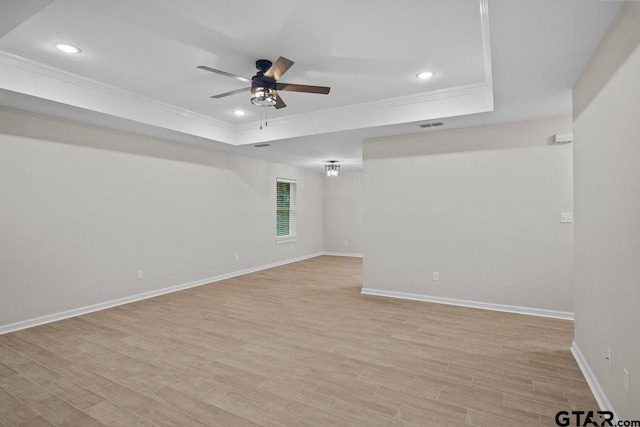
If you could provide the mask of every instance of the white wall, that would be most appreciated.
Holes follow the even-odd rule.
[[[324,227],[324,250],[329,253],[358,255],[362,255],[362,171],[357,171],[341,172],[340,177],[325,177],[324,182],[323,213]]]
[[[600,401],[608,400],[621,419],[640,419],[640,2],[625,4],[574,89],[575,183],[575,245],[576,303],[575,346],[587,363],[601,389]],[[623,387],[623,368],[627,368],[632,376],[630,394],[626,394]],[[613,367],[609,370],[606,359],[606,348],[611,348]]]
[[[560,212],[572,212],[572,145],[555,145],[550,143],[552,135],[571,131],[571,118],[567,116],[499,125],[423,133],[364,141],[363,191],[364,195],[364,289],[374,290],[566,312],[573,312],[573,226],[559,223]],[[439,272],[439,281],[432,281],[432,272]]]
[[[0,108],[0,326],[191,282],[322,252],[322,212],[323,178],[321,173],[178,144],[5,108]],[[298,179],[298,243],[275,245],[275,177]],[[143,270],[144,278],[137,281],[137,270]]]

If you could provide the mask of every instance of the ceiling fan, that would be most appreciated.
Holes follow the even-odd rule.
[[[289,91],[322,94],[329,94],[330,87],[304,85],[278,82],[282,76],[295,62],[281,56],[273,64],[270,60],[261,59],[256,61],[256,67],[258,71],[251,79],[202,65],[197,68],[212,72],[236,79],[246,83],[251,83],[251,87],[248,87],[212,96],[211,98],[221,98],[250,90],[252,95],[251,102],[255,105],[267,107],[275,106],[276,110],[287,106],[279,95],[277,91]]]

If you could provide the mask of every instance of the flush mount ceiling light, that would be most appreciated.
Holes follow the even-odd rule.
[[[65,53],[73,54],[77,54],[81,52],[81,50],[77,47],[69,44],[63,43],[57,43],[53,45],[59,50]]]
[[[336,163],[338,163],[338,161],[333,160],[326,163],[329,163],[325,165],[325,175],[331,177],[339,176],[340,174],[340,165]]]
[[[424,71],[419,73],[415,76],[419,79],[424,80],[429,79],[435,76],[435,72],[429,71]]]
[[[237,116],[242,116],[246,115],[246,112],[242,110],[241,110],[237,109],[239,110],[235,110],[234,109],[233,114]]]

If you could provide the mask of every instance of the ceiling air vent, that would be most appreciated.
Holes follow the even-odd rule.
[[[270,144],[266,143],[262,143],[258,144],[255,144],[254,147],[259,148],[272,146]]]
[[[443,125],[443,122],[431,122],[433,123],[429,123],[421,124],[420,127],[423,128],[427,128],[441,126]]]

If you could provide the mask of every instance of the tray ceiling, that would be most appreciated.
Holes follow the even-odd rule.
[[[171,140],[319,170],[326,159],[340,159],[344,170],[360,167],[362,138],[417,132],[427,132],[571,113],[571,89],[620,7],[622,1],[586,0],[363,0],[311,3],[298,0],[272,0],[267,8],[252,0],[223,1],[217,0],[130,0],[126,1],[83,0],[5,0],[0,3],[0,104],[8,106]],[[243,87],[241,82],[195,68],[202,64],[250,78],[255,72],[254,62],[258,59],[274,60],[282,55],[296,62],[281,81],[332,87],[330,95],[280,93],[288,106],[279,110],[252,106],[248,93],[217,100],[209,96]],[[83,49],[79,55],[66,55],[55,49],[54,43],[67,42]],[[414,76],[423,69],[437,72],[431,80],[418,80]],[[419,124],[436,119],[445,123],[441,128],[421,128]],[[266,111],[268,124],[260,130],[261,117]],[[270,142],[267,148],[253,148],[257,142]],[[239,108],[248,114],[240,118],[232,113]]]

